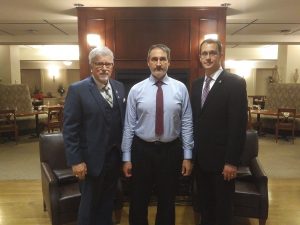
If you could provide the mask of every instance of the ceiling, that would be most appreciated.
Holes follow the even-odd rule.
[[[293,44],[300,44],[300,0],[229,0],[225,1],[217,0],[134,0],[112,0],[108,1],[96,0],[78,0],[78,2],[67,0],[52,0],[48,1],[42,0],[2,0],[0,11],[0,44],[20,45],[25,44],[77,44],[77,23],[76,8],[73,3],[82,4],[86,7],[171,7],[220,6],[225,2],[230,4],[227,11],[227,38],[226,36],[227,47],[234,48],[240,46],[252,46],[264,44],[278,44],[282,43]]]

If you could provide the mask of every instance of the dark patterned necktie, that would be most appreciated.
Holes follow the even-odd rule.
[[[104,97],[105,99],[112,108],[113,106],[113,100],[111,95],[109,91],[111,89],[106,85],[102,88],[104,92]]]
[[[163,110],[163,94],[162,87],[161,87],[163,83],[162,81],[157,81],[156,84],[158,88],[157,90],[156,97],[156,113],[155,128],[155,132],[158,136],[162,135],[164,131],[164,127]]]
[[[210,90],[210,83],[212,80],[212,78],[211,77],[207,77],[205,83],[205,85],[203,89],[201,101],[201,106],[203,106],[206,99]]]

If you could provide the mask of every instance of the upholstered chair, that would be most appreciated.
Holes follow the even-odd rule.
[[[78,179],[73,175],[71,169],[67,166],[64,149],[63,138],[61,133],[52,133],[50,134],[42,134],[41,133],[39,143],[41,170],[41,175],[44,210],[47,210],[52,223],[52,225],[60,225],[72,222],[76,222],[79,204],[81,195],[79,189]]]
[[[258,138],[257,131],[253,130],[248,130],[247,133],[246,141],[241,159],[240,167],[238,169],[238,175],[235,181],[234,208],[234,215],[241,217],[255,218],[259,219],[259,225],[265,225],[268,217],[268,209],[269,205],[268,200],[268,179],[257,157],[258,153]],[[193,195],[193,205],[195,216],[195,223],[198,224],[201,217],[199,211],[199,203],[197,191],[196,182],[194,182]]]

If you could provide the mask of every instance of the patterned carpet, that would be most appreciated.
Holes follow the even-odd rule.
[[[7,141],[4,143],[0,142],[0,180],[15,180],[40,179],[39,149],[38,148],[38,139],[27,136],[21,136],[18,144],[16,145],[14,141]],[[259,138],[259,158],[269,178],[300,178],[300,140],[299,136],[295,141],[295,144],[291,144],[291,141],[281,140],[276,144],[273,136],[267,135]]]

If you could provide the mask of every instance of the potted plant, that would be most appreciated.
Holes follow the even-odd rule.
[[[63,86],[64,85],[59,85],[58,89],[57,90],[57,91],[60,95],[62,98],[65,92],[65,90]]]
[[[33,93],[33,98],[37,100],[43,100],[43,93],[36,85]]]

